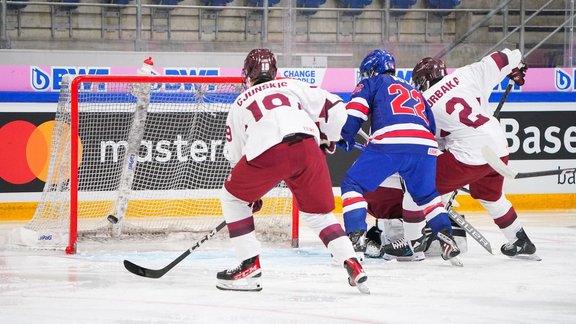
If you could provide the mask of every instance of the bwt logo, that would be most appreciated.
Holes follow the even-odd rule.
[[[68,67],[52,67],[50,72],[45,71],[39,67],[31,66],[31,87],[37,91],[60,91],[62,78],[65,74],[78,75],[110,75],[110,68],[104,67],[95,68],[91,67],[90,68]],[[82,90],[88,91],[92,90],[92,83],[82,83]],[[106,89],[105,84],[97,84],[97,91],[105,91]]]
[[[198,69],[194,68],[190,69],[180,68],[164,68],[164,74],[168,76],[220,76],[220,69]],[[178,84],[166,84],[164,87],[166,91],[178,91],[182,89],[182,88],[186,91],[196,90],[196,88],[193,88],[193,84]],[[205,90],[210,91],[215,91],[216,89],[215,85],[211,85]]]
[[[571,70],[572,74],[572,75],[561,69],[557,68],[556,68],[554,73],[555,77],[555,86],[558,91],[570,91],[576,89],[575,81],[576,79],[576,69]]]
[[[202,140],[195,140],[190,143],[188,140],[182,140],[182,135],[177,135],[175,141],[161,140],[155,143],[149,140],[142,140],[140,144],[140,154],[136,160],[138,163],[145,162],[167,162],[171,160],[174,154],[178,162],[187,162],[190,158],[195,162],[203,162],[207,160],[215,162],[219,147],[223,146],[223,140],[210,140],[209,142]],[[119,162],[120,150],[126,150],[128,145],[127,141],[102,141],[100,144],[100,162],[105,163],[108,159],[109,151],[112,155],[112,162]],[[129,169],[134,168],[134,155],[130,155],[128,165]]]

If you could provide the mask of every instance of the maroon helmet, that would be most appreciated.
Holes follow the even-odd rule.
[[[276,60],[274,54],[268,49],[253,49],[247,56],[244,62],[244,67],[242,73],[242,78],[244,83],[250,85],[249,83],[256,84],[266,82],[275,79],[277,71]]]
[[[419,90],[424,91],[441,79],[446,75],[446,66],[442,60],[430,57],[426,57],[416,64],[412,72],[412,80],[414,84]]]

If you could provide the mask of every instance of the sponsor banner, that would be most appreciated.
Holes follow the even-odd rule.
[[[226,112],[175,112],[161,113],[148,113],[146,123],[152,125],[163,125],[165,138],[153,131],[147,132],[140,144],[138,156],[133,157],[132,163],[137,162],[135,170],[135,179],[140,177],[145,180],[134,182],[133,190],[159,190],[174,189],[169,181],[148,181],[150,177],[163,177],[167,179],[180,178],[187,186],[179,189],[219,189],[229,171],[230,167],[223,154],[223,147],[225,140],[224,126],[226,118]],[[48,166],[51,154],[50,148],[51,137],[57,126],[52,113],[3,113],[0,122],[0,192],[41,192],[48,177]],[[89,120],[91,127],[80,129],[79,138],[82,152],[79,170],[79,178],[92,179],[119,179],[122,173],[128,138],[127,124],[118,121],[131,119],[132,115],[127,112],[82,112],[79,116],[80,122]],[[105,191],[114,190],[117,182],[86,181],[80,184],[82,191]],[[201,120],[215,129],[222,129],[222,132],[210,131],[201,138],[190,138],[190,129]],[[215,170],[208,181],[199,181],[193,178],[205,170]],[[179,122],[167,122],[175,119]]]
[[[506,103],[501,114],[501,123],[509,144],[511,155],[511,166],[520,172],[551,170],[561,168],[576,167],[576,105],[571,103],[547,104],[530,104]],[[17,109],[8,109],[12,104],[0,104],[0,171],[0,193],[39,192],[43,190],[49,159],[50,138],[54,123],[55,104],[34,104],[18,105]],[[199,166],[222,169],[228,166],[222,154],[223,139],[215,135],[211,138],[200,138],[190,141],[184,138],[190,125],[181,122],[170,126],[170,138],[147,138],[141,145],[138,163],[154,170],[170,170],[187,163],[192,167]],[[99,177],[113,169],[114,176],[120,176],[119,157],[124,149],[124,127],[107,123],[103,119],[101,127],[94,126],[95,132],[80,136],[83,152],[93,152],[91,156],[83,153],[81,171]],[[507,181],[507,191],[511,193],[565,193],[576,192],[575,176],[565,175]],[[333,186],[338,187],[346,170],[361,152],[344,153],[337,149],[336,154],[327,156],[332,176]],[[224,112],[213,114],[214,122],[223,129]],[[150,114],[150,122],[164,118],[161,113]],[[125,118],[122,112],[115,112],[117,119]],[[363,142],[359,135],[357,141]]]
[[[88,66],[84,67],[70,66],[0,66],[0,73],[3,77],[0,81],[0,91],[7,92],[29,92],[50,93],[59,91],[62,78],[65,74],[78,75],[136,75],[138,67],[94,67]],[[341,93],[347,93],[353,90],[359,79],[358,69],[352,68],[280,68],[278,73],[279,77],[300,79],[313,85],[320,86],[332,92]],[[514,86],[513,92],[576,92],[576,69],[570,68],[532,68],[527,71],[526,84],[522,87]],[[241,69],[226,68],[161,67],[155,67],[153,73],[163,75],[186,76],[241,76]],[[409,80],[412,73],[411,69],[397,69],[397,76]],[[502,93],[510,81],[506,78],[493,91]]]

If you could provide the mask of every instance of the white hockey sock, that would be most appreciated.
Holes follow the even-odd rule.
[[[230,193],[224,188],[223,188],[220,195],[221,205],[224,217],[228,225],[229,224],[244,221],[249,222],[252,217],[252,210],[248,203],[239,199]],[[245,260],[261,253],[261,244],[255,236],[255,230],[235,237],[231,237],[231,241],[236,252],[236,254],[240,261]]]
[[[332,240],[327,244],[327,248],[338,264],[343,264],[344,261],[352,257],[356,256],[350,240],[347,236],[342,236]],[[321,231],[330,226],[334,225],[341,226],[332,213],[320,214],[316,214],[300,212],[300,215],[304,221],[312,230],[317,235],[319,235]]]

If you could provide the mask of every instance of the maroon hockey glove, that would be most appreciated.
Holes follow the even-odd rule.
[[[263,203],[262,199],[259,199],[257,200],[251,204],[252,209],[252,213],[254,213],[258,212],[262,209],[263,205]]]
[[[525,75],[528,68],[526,64],[522,62],[520,67],[515,67],[512,71],[508,76],[511,80],[513,80],[516,84],[520,86],[524,85],[525,81]]]
[[[334,154],[336,150],[336,146],[335,142],[333,142],[325,140],[321,140],[320,149],[326,154]]]

